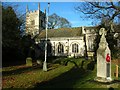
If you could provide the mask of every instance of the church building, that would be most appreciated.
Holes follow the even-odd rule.
[[[84,56],[85,52],[85,50],[86,48],[88,52],[94,52],[94,41],[96,37],[97,33],[95,32],[98,31],[97,27],[86,27],[82,26],[84,27],[68,28],[63,28],[53,29],[49,29],[47,35],[48,36],[47,45],[48,50],[47,51],[49,56],[70,56],[68,57],[80,56],[78,57]],[[45,23],[46,13],[42,12],[40,9],[40,4],[38,4],[38,10],[32,11],[28,11],[28,6],[26,9],[26,34],[30,34],[31,36],[35,38],[35,42],[37,43],[40,48],[40,52],[43,52],[44,54],[45,46],[45,36],[46,38]]]
[[[85,52],[85,46],[86,44],[87,51],[90,52],[94,52],[94,41],[96,37],[97,33],[96,35],[97,28],[93,27],[79,27],[75,28],[66,28],[52,29],[48,30],[48,34],[47,32],[48,38],[48,42],[47,40],[48,48],[48,55],[57,56],[68,56],[72,57],[77,56],[84,56]],[[45,38],[46,32],[44,29],[38,36],[37,34],[36,41],[39,45],[40,47],[44,48],[45,44]]]

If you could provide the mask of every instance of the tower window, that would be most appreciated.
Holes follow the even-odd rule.
[[[35,20],[32,20],[31,23],[31,25],[35,25]]]

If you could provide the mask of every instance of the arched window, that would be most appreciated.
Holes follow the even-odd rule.
[[[64,51],[64,46],[60,43],[59,42],[58,49],[58,53],[63,53]]]
[[[79,48],[78,44],[74,43],[76,44],[72,44],[72,52],[74,53],[78,53],[78,48]]]

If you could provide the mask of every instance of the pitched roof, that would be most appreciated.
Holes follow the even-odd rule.
[[[53,37],[72,37],[81,36],[82,34],[82,28],[80,27],[76,27],[78,28],[66,28],[52,29],[48,30],[47,36],[48,34],[48,38]],[[41,31],[39,35],[36,37],[41,38],[45,38],[46,32],[44,29],[43,31]]]
[[[93,33],[91,34],[98,32],[99,32],[99,26],[90,26],[88,27],[84,27],[86,31],[86,33]]]
[[[63,28],[53,29],[49,29],[47,34],[48,36],[48,38],[57,37],[74,37],[83,36],[82,27],[75,27],[73,28]],[[98,30],[99,32],[99,30],[98,26],[91,26],[93,27],[89,26],[91,27],[84,27],[85,30],[86,28],[86,30],[91,32],[89,33],[96,33]],[[45,38],[46,34],[46,30],[42,30],[39,35],[36,35],[35,38]]]

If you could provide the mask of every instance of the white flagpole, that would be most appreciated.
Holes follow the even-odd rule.
[[[47,35],[48,23],[49,10],[50,3],[48,3],[48,16],[46,13],[46,33],[45,46],[45,59],[43,63],[43,71],[47,71],[47,61],[46,63],[47,59]]]

